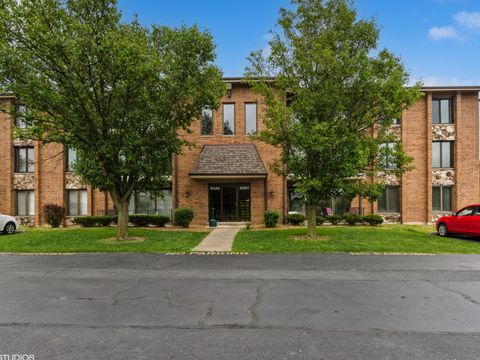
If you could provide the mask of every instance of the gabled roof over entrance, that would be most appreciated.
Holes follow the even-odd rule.
[[[231,145],[204,145],[193,169],[189,174],[192,178],[203,179],[218,178],[216,179],[227,178],[266,178],[267,172],[263,163],[254,144],[233,144]]]

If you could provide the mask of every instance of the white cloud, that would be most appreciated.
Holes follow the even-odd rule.
[[[450,77],[438,76],[430,75],[432,76],[427,76],[420,78],[412,78],[409,85],[414,85],[417,81],[421,81],[424,86],[470,86],[468,85],[476,86],[480,84],[480,79],[463,79],[455,77]]]
[[[454,19],[459,26],[466,29],[476,31],[480,31],[480,12],[474,12],[476,11],[471,12],[461,11],[453,16]]]
[[[429,29],[429,37],[433,39],[434,40],[439,40],[448,39],[462,41],[460,40],[464,40],[455,27],[451,26],[447,26],[441,27],[436,26]]]
[[[268,57],[271,53],[271,48],[269,43],[273,38],[273,34],[269,32],[263,35],[263,40],[267,42],[267,43],[262,50],[263,54],[264,57]]]

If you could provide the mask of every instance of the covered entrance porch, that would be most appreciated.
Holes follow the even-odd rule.
[[[254,144],[233,144],[229,145],[204,145],[193,168],[189,173],[190,178],[201,188],[202,199],[198,199],[198,205],[203,208],[198,211],[209,220],[214,219],[221,222],[249,222],[260,217],[259,212],[263,212],[266,208],[266,192],[267,172]]]

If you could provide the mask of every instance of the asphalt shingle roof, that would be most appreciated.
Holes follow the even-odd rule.
[[[204,145],[195,165],[189,175],[266,175],[267,173],[265,168],[256,148],[254,144],[236,144],[234,145]]]

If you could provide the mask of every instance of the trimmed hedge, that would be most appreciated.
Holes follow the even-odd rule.
[[[325,222],[325,218],[321,216],[317,216],[316,219],[316,225],[320,225],[319,226],[323,224]]]
[[[337,225],[342,219],[343,218],[339,215],[329,215],[324,218],[333,225]]]
[[[362,221],[363,220],[363,216],[353,213],[349,213],[345,215],[345,220],[348,224],[352,226]]]
[[[383,217],[379,215],[375,214],[369,214],[364,217],[364,221],[368,223],[371,226],[376,226],[382,224],[384,221]]]
[[[273,210],[268,210],[264,212],[264,223],[267,228],[272,228],[276,226],[278,222],[280,216],[278,212]]]
[[[300,225],[304,223],[306,219],[305,215],[301,214],[290,214],[286,216],[287,222],[291,224],[292,225]]]
[[[144,227],[150,225],[161,227],[164,227],[166,223],[170,221],[169,217],[160,215],[133,214],[135,215],[129,215],[129,222],[133,224],[134,226],[139,227]]]
[[[184,228],[188,228],[194,216],[194,212],[193,209],[189,208],[179,208],[174,211],[174,225],[176,226],[180,226]]]
[[[137,227],[141,227],[151,225],[160,227],[164,227],[166,223],[170,221],[169,217],[165,216],[157,215],[129,215],[129,223],[130,223]],[[118,219],[117,216],[83,216],[81,217],[76,217],[73,219],[74,223],[80,225],[84,227],[108,226],[112,223],[116,224]]]
[[[65,208],[61,206],[53,204],[46,204],[44,207],[44,214],[45,220],[48,224],[54,228],[58,228],[62,223],[65,217]]]
[[[84,216],[80,217],[76,217],[73,219],[74,223],[80,225],[84,227],[88,227],[103,226],[103,227],[108,226],[112,223],[113,219],[113,217],[109,216]]]

